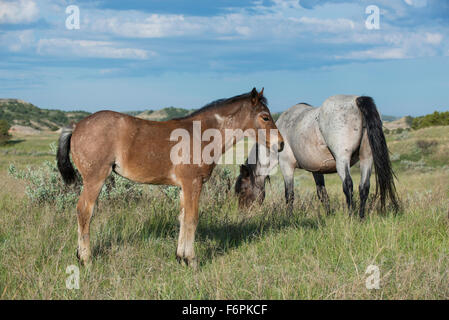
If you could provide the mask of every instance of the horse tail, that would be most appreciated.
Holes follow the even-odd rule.
[[[385,212],[386,202],[388,196],[395,211],[399,211],[399,203],[394,180],[396,177],[392,168],[386,141],[382,128],[382,122],[374,101],[371,97],[361,96],[356,99],[357,105],[363,116],[364,125],[366,126],[369,142],[372,152],[376,178],[376,198],[380,193],[381,208],[382,212]]]
[[[76,181],[76,173],[74,168],[70,160],[70,143],[73,131],[73,127],[64,127],[59,138],[58,145],[57,154],[56,159],[57,157],[57,165],[60,173],[65,183],[69,185]]]

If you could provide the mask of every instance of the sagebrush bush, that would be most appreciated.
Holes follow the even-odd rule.
[[[82,190],[82,179],[77,171],[77,182],[73,185],[68,186],[63,181],[57,168],[56,161],[44,161],[41,166],[35,167],[29,167],[24,170],[18,170],[14,164],[10,164],[8,171],[11,176],[17,179],[25,181],[26,187],[25,193],[32,203],[40,205],[47,204],[54,205],[60,210],[69,207],[75,206],[80,194]],[[136,183],[113,173],[106,181],[99,195],[99,200],[111,202],[115,204],[127,204],[133,201],[137,201],[141,200],[144,194],[144,186]],[[207,195],[210,201],[214,203],[221,200],[226,197],[231,189],[231,182],[232,174],[230,170],[221,166],[217,166],[213,174],[204,187],[203,195]],[[180,188],[173,186],[158,186],[164,196],[171,201],[178,201],[179,197]],[[56,154],[56,146],[54,143],[50,145],[50,154]]]
[[[25,181],[26,185],[26,189],[25,193],[32,203],[41,205],[44,204],[51,204],[62,210],[67,207],[75,205],[82,190],[81,179],[78,174],[78,182],[68,187],[63,181],[56,166],[56,161],[45,161],[42,165],[36,168],[29,167],[24,170],[19,170],[11,163],[9,167],[9,174],[15,178]],[[104,200],[127,203],[134,200],[138,200],[142,197],[143,191],[143,187],[124,178],[114,174],[108,178],[99,195],[99,200]]]
[[[203,186],[201,198],[206,202],[213,205],[223,202],[225,198],[227,198],[232,189],[233,174],[229,169],[223,166],[216,166],[210,178]],[[161,191],[164,196],[170,201],[175,202],[179,200],[181,188],[174,186],[157,186]]]
[[[69,186],[64,183],[57,168],[56,161],[44,161],[41,166],[35,167],[29,167],[24,170],[17,169],[14,164],[10,164],[8,171],[9,175],[17,179],[25,181],[26,186],[25,193],[32,203],[40,205],[47,204],[55,205],[60,210],[75,205],[82,190],[82,179],[77,171],[77,182],[73,185]],[[106,181],[99,196],[99,200],[105,200],[126,203],[130,201],[141,199],[144,187],[113,173]],[[56,146],[53,142],[50,146],[50,153],[56,155]]]
[[[430,153],[431,149],[436,146],[438,145],[438,141],[434,140],[418,140],[417,142],[416,140],[416,145],[420,150],[421,151],[426,154]]]

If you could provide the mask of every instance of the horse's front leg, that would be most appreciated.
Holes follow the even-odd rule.
[[[280,162],[280,166],[283,176],[284,180],[285,192],[285,197],[287,205],[288,211],[288,212],[292,213],[293,209],[294,197],[294,171],[295,167],[290,163],[284,162]]]
[[[177,259],[180,263],[184,262],[195,269],[197,266],[197,261],[194,250],[194,242],[195,234],[198,222],[198,215],[199,199],[202,187],[202,181],[199,177],[190,182],[182,184],[181,203],[181,212],[179,216],[180,226],[180,231],[178,240],[177,255]]]

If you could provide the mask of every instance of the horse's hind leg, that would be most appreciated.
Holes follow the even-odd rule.
[[[195,234],[198,222],[198,214],[199,200],[202,188],[202,180],[199,178],[194,178],[192,182],[184,183],[183,182],[180,202],[181,206],[181,212],[179,217],[180,225],[180,231],[178,240],[177,255],[178,262],[184,261],[186,264],[194,268],[197,268],[197,261],[194,250],[194,242]]]
[[[369,194],[370,186],[370,178],[372,170],[373,162],[373,158],[371,149],[367,135],[365,130],[361,143],[359,153],[360,162],[361,178],[359,187],[360,203],[360,209],[359,214],[360,218],[364,218],[365,212],[366,202]]]
[[[293,209],[294,197],[294,171],[295,167],[288,163],[286,163],[280,162],[280,167],[284,178],[285,196],[286,201],[289,213],[290,212],[291,213]]]
[[[294,197],[294,171],[297,165],[296,160],[288,144],[285,147],[284,151],[279,154],[279,165],[284,179],[285,193],[285,197],[289,212],[291,213],[293,209]]]
[[[90,235],[89,231],[91,218],[93,214],[95,204],[105,180],[111,172],[111,168],[105,168],[96,172],[95,176],[91,175],[84,177],[83,175],[83,190],[79,199],[77,207],[78,233],[78,245],[77,254],[78,258],[82,264],[88,264],[91,255],[90,244]]]
[[[320,199],[324,206],[327,214],[329,215],[330,213],[330,204],[328,195],[327,191],[325,187],[325,182],[324,175],[319,173],[313,173],[313,175],[316,185],[318,198]]]
[[[338,157],[337,155],[336,159],[336,163],[337,171],[343,183],[343,191],[346,197],[347,207],[348,205],[349,214],[351,214],[353,207],[353,181],[350,175],[350,156],[346,157]]]

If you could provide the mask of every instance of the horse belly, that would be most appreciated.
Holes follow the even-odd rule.
[[[114,169],[115,172],[126,178],[140,183],[153,184],[175,184],[172,178],[173,165],[170,159],[170,143],[163,132],[156,130],[148,130],[151,132],[145,132],[143,129],[135,133],[131,133],[123,134],[115,150],[116,158]]]
[[[299,167],[311,172],[328,173],[336,172],[336,162],[334,157],[330,151],[318,127],[315,117],[311,113],[311,116],[303,120],[298,128],[297,132],[299,132],[295,146],[296,146],[295,155]]]
[[[336,163],[335,159],[327,147],[323,147],[321,148],[313,148],[316,150],[309,150],[306,157],[302,156],[298,157],[298,163],[299,167],[306,170],[311,172],[324,173],[332,173],[336,172]]]
[[[152,184],[165,184],[169,185],[176,184],[170,172],[172,171],[172,167],[170,159],[163,153],[159,153],[150,150],[146,152],[132,153],[117,157],[116,163],[114,169],[115,172],[124,177],[139,183]]]

